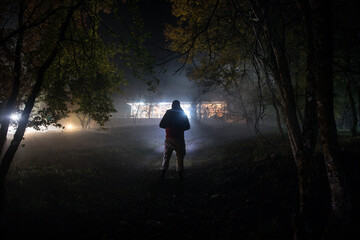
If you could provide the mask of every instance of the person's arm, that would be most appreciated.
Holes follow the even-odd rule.
[[[168,113],[167,111],[161,120],[159,124],[159,127],[162,128],[166,128],[168,124],[168,116],[169,118]]]
[[[185,114],[185,120],[184,129],[185,131],[190,129],[190,124],[187,116]]]

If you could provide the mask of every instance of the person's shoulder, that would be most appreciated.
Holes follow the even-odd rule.
[[[172,114],[177,112],[177,110],[173,109],[169,109],[165,112],[170,113]]]
[[[169,110],[171,114],[177,116],[181,115],[181,116],[185,114],[185,112],[181,109],[177,110],[179,109],[171,109]]]
[[[178,112],[184,112],[183,109],[170,109],[166,111],[176,112],[180,113]]]

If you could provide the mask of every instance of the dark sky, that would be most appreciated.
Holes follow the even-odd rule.
[[[169,24],[176,25],[176,19],[171,12],[171,3],[166,0],[146,0],[144,1],[140,1],[142,4],[140,9],[144,19],[145,26],[145,30],[150,31],[152,36],[149,46],[152,52],[158,56],[163,56],[170,53],[164,50],[166,44],[164,34],[165,24]],[[162,69],[166,69],[166,73],[161,73],[161,67],[157,69],[159,74],[157,76],[160,80],[160,84],[158,94],[163,100],[172,100],[175,98],[180,100],[189,101],[194,89],[192,83],[187,80],[185,70],[180,73],[175,73],[175,71],[182,65],[177,59],[164,65]]]
[[[166,0],[152,0],[154,1],[146,0],[142,0],[140,7],[140,11],[144,19],[145,27],[146,30],[151,32],[152,36],[152,43],[160,47],[165,43],[164,38],[163,32],[165,24],[176,24],[176,18],[172,15],[171,10],[171,3]]]
[[[148,41],[147,46],[151,51],[151,52],[157,56],[163,56],[170,53],[164,49],[166,46],[164,34],[165,24],[170,24],[174,25],[176,22],[176,18],[171,13],[171,3],[166,0],[140,0],[140,12],[144,21],[144,30],[151,33],[151,39]],[[170,101],[177,99],[184,101],[189,101],[195,93],[194,90],[193,84],[187,80],[185,70],[175,74],[175,72],[182,64],[177,60],[165,64],[156,68],[156,77],[161,81],[155,94],[156,98],[160,101]],[[138,86],[139,90],[146,91],[146,86],[144,82],[130,78],[132,86]],[[152,94],[145,93],[142,95],[150,95]],[[166,70],[165,73],[161,70]]]

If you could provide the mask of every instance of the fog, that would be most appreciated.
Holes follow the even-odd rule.
[[[131,126],[111,128],[104,130],[93,129],[87,130],[71,130],[39,132],[32,132],[25,134],[25,138],[22,142],[23,146],[18,151],[15,156],[14,167],[26,166],[28,161],[38,161],[46,165],[62,165],[74,167],[74,164],[85,168],[99,163],[110,168],[118,166],[127,166],[133,168],[138,168],[159,169],[161,163],[163,148],[163,144],[165,137],[165,130],[158,127],[158,123],[140,126]],[[194,157],[199,152],[213,147],[220,144],[225,144],[232,141],[251,138],[257,137],[252,129],[240,124],[228,124],[216,122],[211,124],[207,123],[197,124],[191,121],[191,129],[185,132],[185,137],[187,154],[185,158],[189,165]],[[273,131],[270,127],[266,132]],[[175,158],[175,152],[172,157]]]

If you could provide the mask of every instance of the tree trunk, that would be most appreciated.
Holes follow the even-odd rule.
[[[85,116],[84,115],[80,113],[76,113],[76,115],[78,119],[80,122],[81,126],[84,131],[85,128]]]
[[[277,83],[284,108],[285,122],[288,130],[288,134],[293,154],[297,167],[297,172],[299,191],[299,209],[297,214],[294,219],[294,239],[308,239],[312,235],[308,230],[312,228],[307,225],[311,222],[307,220],[311,219],[311,182],[309,174],[310,170],[310,162],[312,158],[312,151],[314,142],[308,140],[307,138],[311,136],[303,135],[301,133],[300,127],[297,116],[295,99],[290,77],[289,68],[284,48],[285,44],[280,42],[280,38],[275,36],[270,36],[275,33],[270,33],[269,37],[272,41],[273,60],[273,64],[277,69],[273,71],[278,71],[279,79],[277,79]],[[267,31],[271,32],[271,28]]]
[[[22,70],[21,51],[22,51],[24,31],[20,31],[18,38],[16,42],[15,52],[14,71],[15,77],[14,75],[14,80],[11,93],[6,105],[3,115],[4,116],[1,122],[0,133],[0,156],[2,156],[3,148],[6,141],[7,134],[10,122],[10,117],[13,112],[15,105],[19,92],[20,86],[20,82]],[[18,20],[19,28],[21,28],[23,24],[24,11],[25,11],[24,1],[23,0],[19,2],[19,11]]]
[[[299,118],[299,121],[302,122],[303,122],[304,117],[303,116],[300,108],[298,104],[297,106],[297,114]]]
[[[298,224],[295,228],[294,235],[294,239],[309,239],[320,238],[321,231],[313,222],[314,217],[316,210],[314,205],[316,200],[314,195],[311,191],[313,190],[311,180],[312,176],[308,174],[315,170],[310,164],[310,160],[314,161],[313,155],[316,145],[318,130],[318,124],[316,104],[316,87],[314,61],[314,52],[313,39],[314,41],[313,29],[312,16],[309,3],[305,0],[298,0],[297,3],[304,22],[304,28],[307,39],[307,68],[305,102],[304,116],[302,122],[302,139],[305,155],[305,163],[303,173],[301,173],[302,169],[297,168],[301,175],[305,176],[306,185],[309,192],[304,195],[310,198],[299,202],[305,203],[307,209],[300,209],[300,216]]]
[[[237,79],[233,79],[234,84],[236,88],[238,95],[238,99],[239,97],[241,107],[244,114],[244,115],[246,122],[247,127],[248,127],[253,124],[251,117],[250,117],[246,107],[241,93],[240,88],[236,80]]]
[[[295,92],[296,96],[295,100],[296,98],[297,108],[297,114],[300,121],[301,122],[303,122],[304,118],[302,114],[301,107],[300,109],[299,96],[299,86],[298,81],[295,81]]]
[[[356,110],[355,101],[352,93],[351,86],[351,81],[349,75],[348,77],[348,82],[346,88],[346,89],[349,99],[350,106],[352,114],[352,125],[350,129],[351,133],[353,137],[357,136],[357,131],[358,119]]]
[[[310,163],[312,159],[312,154],[303,152],[304,151],[299,151],[296,157],[297,168],[297,172],[299,191],[299,209],[297,215],[294,216],[293,220],[294,236],[294,240],[311,239],[313,234],[311,229],[313,228],[311,223],[313,206],[312,201],[312,197],[311,178],[309,168],[310,170]]]
[[[307,35],[307,66],[306,73],[307,71],[306,82],[305,105],[303,121],[302,122],[302,131],[303,139],[309,141],[305,146],[309,152],[313,153],[315,148],[316,144],[318,129],[318,124],[316,104],[316,83],[315,79],[314,56],[314,48],[313,44],[314,36],[312,30],[313,28],[312,17],[310,9],[310,5],[304,0],[298,0],[298,6],[300,11],[302,15],[305,26],[305,31]]]
[[[357,81],[353,81],[355,80],[352,78],[351,79],[352,81],[355,86],[357,96],[358,102],[358,112],[357,110],[358,116],[358,120],[360,117],[360,87],[358,82],[359,80],[358,78]]]
[[[333,91],[332,61],[333,57],[332,52],[332,2],[323,0],[314,0],[310,2],[313,19],[314,49],[314,59],[317,100],[317,108],[321,139],[324,158],[331,194],[331,205],[332,215],[331,222],[336,224],[329,225],[328,229],[334,233],[339,229],[338,223],[344,220],[344,180],[342,175],[341,177],[342,167],[339,158],[339,149],[335,119],[334,114]]]
[[[277,106],[276,101],[275,102],[273,98],[272,100],[272,103],[275,110],[276,122],[279,132],[283,140],[286,140],[285,134],[284,133],[282,127],[281,119],[279,110]]]
[[[90,129],[90,125],[91,119],[89,115],[88,117],[85,125],[85,129]]]
[[[299,151],[301,151],[301,132],[300,127],[297,116],[296,109],[296,105],[293,88],[291,82],[289,66],[288,60],[286,54],[285,47],[285,43],[277,29],[272,29],[271,21],[265,21],[264,29],[267,34],[267,38],[269,41],[270,46],[269,55],[270,53],[271,68],[274,78],[279,90],[285,117],[285,123],[287,127],[289,139],[292,147],[292,150],[295,160],[297,156]]]
[[[43,64],[39,69],[37,73],[37,78],[31,93],[26,102],[25,107],[20,118],[18,127],[14,135],[14,137],[10,145],[4,155],[1,162],[0,169],[0,216],[4,215],[3,214],[4,208],[4,202],[6,193],[5,186],[6,177],[12,161],[19,146],[23,138],[30,115],[36,99],[40,92],[44,77],[45,73],[50,66],[54,59],[58,51],[59,45],[65,38],[65,34],[69,26],[71,19],[76,8],[80,6],[80,2],[72,8],[70,8],[64,21],[61,27],[57,41],[55,45],[50,54]]]
[[[202,101],[200,101],[197,106],[197,112],[198,120],[199,124],[202,118],[201,105],[202,107]]]
[[[271,93],[271,98],[273,107],[274,107],[276,119],[277,126],[280,134],[284,141],[286,140],[286,138],[282,128],[281,119],[277,101],[274,91],[273,87],[271,85],[269,73],[266,65],[268,63],[263,62],[262,67],[263,65],[263,71],[264,69],[266,83],[270,93]],[[282,107],[281,105],[280,107]]]
[[[290,75],[290,69],[285,47],[285,41],[281,21],[275,17],[270,18],[269,9],[269,3],[265,1],[250,1],[255,4],[252,6],[255,12],[259,10],[256,14],[263,20],[263,26],[268,46],[267,50],[270,58],[270,64],[272,73],[275,81],[278,87],[284,111],[285,122],[288,130],[289,140],[292,148],[292,152],[297,166],[297,172],[299,191],[299,209],[298,214],[294,219],[294,239],[307,239],[312,237],[311,226],[308,226],[313,222],[309,221],[312,215],[312,205],[310,169],[310,165],[312,158],[315,141],[311,141],[316,133],[309,131],[305,134],[301,132],[296,110],[296,103]],[[313,122],[316,112],[312,112],[312,115],[306,116],[309,120],[304,121],[306,125],[306,129],[311,129],[307,125]],[[314,104],[315,98],[310,101],[308,101],[304,104]],[[261,6],[254,6],[257,2]]]
[[[196,101],[192,101],[191,104],[191,116],[192,120],[196,121],[197,122],[198,122],[197,109],[197,105]]]

